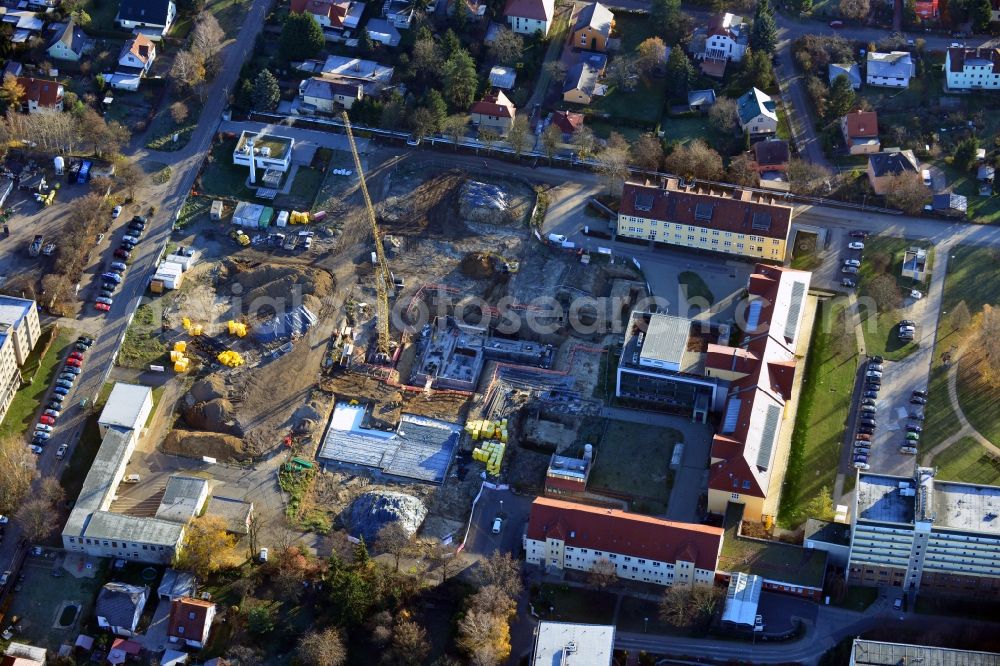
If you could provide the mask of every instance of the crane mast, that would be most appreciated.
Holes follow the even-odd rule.
[[[385,256],[381,233],[378,227],[375,211],[367,188],[360,158],[354,139],[348,114],[343,112],[342,117],[359,178],[360,185],[373,238],[377,263],[375,270],[375,284],[377,295],[376,319],[377,341],[377,352],[388,359],[391,353],[391,347],[389,327],[390,316],[389,303],[389,295],[390,289],[394,289],[391,273]]]

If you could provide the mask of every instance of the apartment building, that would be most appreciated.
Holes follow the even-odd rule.
[[[898,587],[907,592],[928,591],[940,594],[961,595],[980,598],[1000,597],[1000,487],[935,480],[935,469],[920,467],[912,478],[860,473],[858,478],[853,517],[847,582],[860,585]]]
[[[736,188],[713,188],[702,185],[685,186],[676,178],[666,178],[661,186],[631,182],[625,184],[617,221],[617,235],[754,259],[783,261],[793,212],[791,207],[780,203],[772,196]]]
[[[0,422],[4,418],[11,402],[22,381],[18,368],[25,363],[41,336],[41,331],[36,304],[33,300],[0,295]]]
[[[945,69],[946,77],[946,85],[949,90],[967,90],[978,89],[993,90],[1000,89],[1000,48],[948,48],[946,55]]]
[[[567,569],[589,572],[597,561],[606,560],[614,564],[620,578],[662,585],[710,586],[714,583],[715,573],[722,544],[723,529],[703,525],[673,522],[647,516],[548,498],[540,497],[533,502],[525,538],[526,562],[546,568]]]

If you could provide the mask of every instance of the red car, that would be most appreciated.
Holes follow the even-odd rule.
[[[82,366],[82,361],[78,359],[66,359],[68,360],[64,363],[68,366],[76,367],[78,368]]]
[[[111,308],[112,307],[104,303],[95,303],[94,305],[95,309],[99,310],[100,311],[106,312],[110,311]]]
[[[82,352],[78,351],[74,351],[67,357],[70,359],[77,359],[82,360],[83,356]]]
[[[55,423],[55,419],[52,416],[43,415],[39,418],[39,422],[45,425],[52,425]]]

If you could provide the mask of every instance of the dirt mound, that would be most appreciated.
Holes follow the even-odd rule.
[[[492,257],[486,253],[480,252],[476,252],[465,255],[460,264],[460,269],[463,275],[478,279],[490,277],[494,272],[494,266]]]
[[[197,458],[208,456],[221,461],[244,461],[252,458],[253,452],[248,449],[242,439],[228,434],[195,432],[175,429],[168,434],[163,443],[163,449],[165,453]]]
[[[366,543],[375,543],[382,528],[394,522],[398,523],[409,537],[415,535],[427,514],[427,508],[421,500],[411,495],[395,492],[367,492],[358,496],[342,514],[342,518],[352,536],[365,539]]]
[[[282,301],[289,305],[294,305],[298,293],[309,307],[319,314],[318,304],[332,292],[334,287],[333,277],[325,271],[313,268],[300,266],[281,266],[270,264],[261,264],[251,267],[232,261],[226,263],[219,275],[222,280],[232,282],[230,286],[234,294],[241,296],[243,311],[257,310],[266,305],[274,307],[274,301]]]
[[[214,374],[196,382],[190,389],[190,394],[195,402],[205,402],[229,396],[224,381],[220,376]]]
[[[211,432],[232,434],[238,436],[243,434],[241,429],[235,418],[233,404],[225,398],[218,398],[209,401],[199,402],[184,408],[183,412],[184,420],[190,427]]]

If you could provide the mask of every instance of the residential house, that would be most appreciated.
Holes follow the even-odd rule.
[[[301,80],[299,87],[299,94],[307,111],[316,111],[324,113],[337,113],[341,110],[350,110],[354,103],[364,98],[363,85],[357,81],[347,80],[328,79],[317,77]]]
[[[292,13],[311,13],[323,29],[338,31],[357,28],[365,6],[364,3],[355,3],[350,0],[291,0],[290,9]]]
[[[571,44],[580,49],[604,52],[607,50],[608,42],[615,23],[614,14],[606,7],[597,1],[586,5],[578,12],[573,26]]]
[[[401,40],[401,35],[395,26],[387,20],[383,19],[369,19],[365,26],[365,29],[369,37],[373,42],[377,42],[389,47],[394,47],[398,46]]]
[[[554,0],[507,0],[503,14],[511,30],[516,33],[528,35],[533,35],[540,32],[543,36],[547,35],[552,25],[554,16]]]
[[[617,577],[665,586],[710,587],[714,584],[715,573],[722,544],[723,529],[691,523],[680,523],[614,509],[608,509],[539,496],[533,502],[524,541],[527,563],[559,571],[568,569],[589,572],[598,561],[608,561],[615,566]]]
[[[397,29],[410,29],[415,9],[413,0],[385,0],[383,7],[383,14],[386,20]]]
[[[697,190],[693,187],[681,185],[677,178],[667,178],[660,185],[629,182],[624,185],[618,217],[617,235],[655,241],[680,247],[711,251],[754,259],[784,261],[792,213],[791,208],[778,202],[773,196],[753,193],[741,189]]]
[[[750,148],[751,164],[758,173],[775,172],[787,172],[790,158],[789,145],[787,141],[776,139],[771,139],[764,141],[757,142]]]
[[[295,142],[294,138],[271,134],[264,132],[243,131],[233,152],[233,165],[251,167],[251,154],[253,158],[253,165],[254,169],[278,171],[285,174],[290,168]]]
[[[15,77],[21,76],[23,72],[23,67],[22,63],[10,59],[4,66],[2,72],[2,77],[5,78],[8,74]]]
[[[5,666],[44,666],[47,662],[47,650],[44,648],[17,642],[10,642],[4,651],[3,656],[0,660],[0,665]]]
[[[364,94],[370,96],[378,93],[391,82],[394,72],[394,68],[380,64],[374,61],[361,59],[347,56],[331,55],[322,62],[313,60],[304,62],[299,66],[299,70],[315,73],[325,79],[329,80],[361,83],[364,88]]]
[[[902,51],[893,51],[889,53],[872,52],[867,53],[867,62],[866,81],[868,85],[883,87],[907,88],[911,79],[915,73],[914,64],[910,53]]]
[[[946,55],[945,68],[947,89],[952,90],[976,90],[980,89],[993,90],[1000,89],[1000,48],[948,48]]]
[[[967,215],[967,197],[949,192],[933,194],[931,201],[931,207],[934,212],[950,217],[963,218]]]
[[[562,135],[562,141],[569,144],[573,139],[574,133],[584,125],[584,114],[567,111],[554,111],[551,116],[551,124],[556,126],[560,131]]]
[[[166,635],[172,643],[182,642],[188,647],[199,649],[203,648],[208,640],[213,620],[216,613],[216,604],[209,601],[188,597],[172,600]]]
[[[138,29],[149,37],[157,40],[167,34],[176,16],[176,4],[171,0],[119,0],[119,10],[115,21],[123,30],[130,31]]]
[[[142,78],[146,76],[156,57],[156,47],[153,41],[141,32],[136,32],[124,45],[119,55],[118,63],[114,74],[104,74],[106,83],[114,88],[132,91],[138,90]]]
[[[109,664],[123,664],[129,661],[137,661],[142,650],[143,646],[139,642],[122,638],[115,638],[107,655],[107,660]]]
[[[689,110],[693,112],[708,113],[709,109],[716,103],[716,94],[714,89],[705,89],[703,90],[690,91],[687,96],[688,106]]]
[[[87,42],[86,33],[70,19],[67,23],[58,28],[48,46],[46,52],[51,59],[56,60],[78,62],[83,55]]]
[[[13,31],[9,41],[14,44],[26,44],[30,38],[41,33],[44,27],[44,22],[35,12],[24,9],[13,10],[0,7],[0,16],[2,16],[2,22],[12,27]]]
[[[17,82],[26,90],[21,102],[22,111],[29,113],[35,113],[43,109],[63,111],[64,87],[54,80],[39,79],[30,77],[18,77]]]
[[[743,17],[727,13],[713,15],[707,26],[696,29],[688,46],[690,52],[696,61],[700,61],[700,68],[704,74],[718,78],[723,77],[728,62],[740,62],[744,57],[747,49],[749,37],[749,26]]]
[[[772,98],[762,91],[753,87],[749,92],[737,99],[737,111],[741,129],[752,137],[757,137],[776,134],[778,121],[776,111],[776,105]]]
[[[880,147],[877,112],[871,111],[863,111],[859,110],[846,114],[840,121],[841,131],[849,154],[854,155],[876,153],[880,151]]]
[[[841,63],[830,63],[828,71],[828,79],[830,86],[840,76],[846,76],[851,84],[851,87],[855,90],[859,90],[862,84],[862,79],[859,65],[855,63],[839,64]]]
[[[497,88],[505,90],[509,90],[513,89],[516,81],[516,70],[511,67],[496,65],[491,68],[488,79],[490,88]]]
[[[149,595],[149,588],[145,586],[137,586],[115,582],[105,583],[101,590],[96,601],[95,612],[99,626],[117,635],[129,637],[135,635],[138,622]]]
[[[977,180],[979,183],[979,194],[982,196],[991,196],[993,192],[993,188],[995,179],[995,167],[985,164],[980,164],[977,169]]]
[[[583,53],[576,64],[567,71],[563,86],[563,101],[578,104],[590,104],[594,97],[603,95],[606,87],[599,83],[599,78],[603,75],[607,60],[605,55],[598,53]]]
[[[920,169],[919,164],[912,150],[902,150],[895,150],[869,154],[867,170],[869,181],[875,193],[881,195],[886,194],[892,177],[906,172],[919,173]]]
[[[491,129],[501,136],[506,136],[512,124],[516,114],[516,109],[513,104],[501,90],[493,90],[485,95],[482,99],[474,103],[470,109],[471,121],[474,127],[481,131],[485,129]]]

